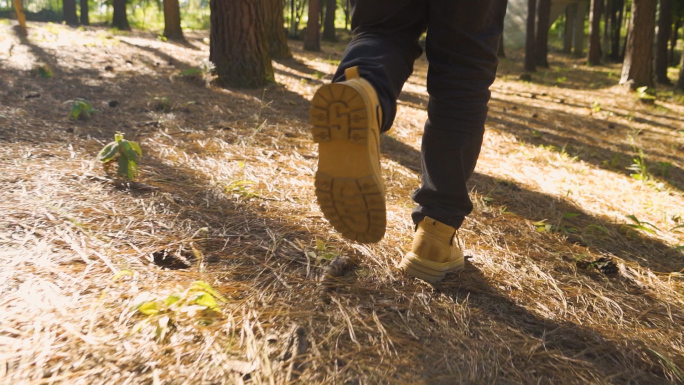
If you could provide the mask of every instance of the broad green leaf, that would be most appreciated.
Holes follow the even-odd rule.
[[[115,141],[118,143],[122,141],[124,137],[124,135],[122,133],[118,132],[116,133],[115,134]]]
[[[131,141],[127,142],[130,144],[133,150],[137,153],[140,158],[142,158],[142,152],[141,148],[138,143]]]
[[[160,311],[158,303],[155,301],[152,301],[144,303],[136,310],[146,315],[153,315],[159,313]]]
[[[172,306],[173,305],[182,299],[182,294],[178,293],[173,293],[167,297],[165,301],[165,306],[168,307]]]
[[[137,164],[136,162],[132,160],[128,160],[127,165],[127,176],[129,180],[133,180],[138,174],[138,169]]]
[[[137,153],[132,147],[130,142],[124,139],[122,139],[119,143],[124,154],[130,161],[136,161],[138,157]]]
[[[108,144],[100,151],[100,152],[97,157],[101,162],[107,162],[111,160],[115,157],[119,150],[119,146],[116,142],[112,142]]]
[[[194,293],[195,296],[194,303],[201,306],[204,306],[210,309],[214,309],[218,308],[218,304],[215,298],[211,294],[201,291]]]
[[[194,290],[201,290],[205,291],[209,293],[222,302],[227,302],[227,299],[224,297],[219,293],[210,285],[207,282],[203,281],[195,281],[192,285],[190,289],[191,291]]]
[[[324,251],[326,247],[326,245],[324,241],[319,239],[316,239],[316,247],[318,251]]]

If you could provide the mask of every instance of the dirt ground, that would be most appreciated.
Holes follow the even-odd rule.
[[[552,53],[550,66],[521,81],[521,54],[514,52],[503,60],[493,90],[484,146],[471,186],[475,209],[459,233],[469,257],[465,270],[434,286],[403,276],[395,267],[412,240],[411,193],[419,184],[421,131],[426,117],[426,58],[420,59],[400,98],[396,125],[382,140],[383,171],[388,191],[388,232],[383,242],[365,246],[346,241],[331,230],[314,201],[313,182],[318,152],[309,135],[308,101],[319,86],[329,81],[345,45],[325,44],[321,53],[302,52],[300,42],[291,42],[294,58],[274,63],[277,84],[258,90],[221,89],[211,84],[206,67],[209,51],[205,33],[190,33],[186,43],[163,42],[147,32],[119,33],[96,27],[77,28],[32,22],[28,38],[20,38],[8,23],[0,23],[0,380],[3,384],[219,384],[226,383],[287,384],[617,383],[652,384],[684,383],[684,251],[684,119],[683,97],[662,86],[654,105],[639,102],[637,95],[618,85],[620,65],[588,67],[580,60]],[[95,156],[118,130],[141,145],[144,154],[137,183],[125,184],[108,177]],[[69,119],[74,99],[87,99],[97,111],[88,120]]]

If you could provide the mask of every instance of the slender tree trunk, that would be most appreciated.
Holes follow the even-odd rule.
[[[337,0],[325,0],[327,1],[325,13],[324,26],[322,37],[323,40],[331,42],[337,42],[337,37],[335,31],[335,21],[337,6]]]
[[[620,47],[621,39],[621,33],[623,18],[623,14],[624,0],[612,0],[611,9],[610,11],[612,32],[611,35],[611,49],[610,56],[611,60],[618,62],[622,60],[621,55]]]
[[[538,13],[536,33],[536,47],[535,51],[536,59],[536,64],[541,67],[547,68],[549,67],[548,60],[548,36],[550,25],[551,0],[539,0],[538,9]]]
[[[655,62],[655,73],[657,82],[663,84],[672,84],[667,75],[669,65],[668,50],[668,45],[671,33],[672,24],[673,0],[660,0],[660,8],[658,20],[658,29],[656,45]]]
[[[601,59],[602,62],[606,62],[608,57],[610,44],[611,24],[610,16],[609,16],[611,9],[611,3],[615,0],[606,0],[603,4],[603,12],[604,26],[602,38],[601,43],[602,50]]]
[[[343,0],[345,3],[344,14],[345,12],[345,30],[349,30],[350,16],[350,0]]]
[[[675,57],[675,50],[677,43],[678,38],[678,34],[681,23],[681,19],[679,17],[675,19],[672,28],[670,41],[669,56],[669,62],[671,65],[675,65],[676,58]]]
[[[628,34],[627,45],[623,67],[622,77],[620,83],[623,84],[629,84],[631,88],[635,89],[644,86],[653,87],[653,42],[655,31],[655,20],[657,0],[633,0],[631,22],[632,27]]]
[[[680,90],[684,91],[684,50],[682,50],[680,61],[680,69],[679,76],[678,80],[676,84],[676,88]]]
[[[297,36],[297,32],[295,19],[296,17],[295,0],[290,0],[290,37],[292,38],[296,38]]]
[[[586,4],[584,1],[580,1],[577,5],[577,13],[574,21],[575,23],[573,30],[574,34],[573,39],[573,44],[574,48],[573,55],[576,57],[583,57],[584,53],[585,29],[584,29],[586,18]]]
[[[27,29],[26,20],[23,8],[23,5],[21,0],[14,0],[14,5],[17,18],[19,24],[19,28],[25,36],[27,33]]]
[[[261,87],[273,81],[274,75],[271,59],[268,53],[268,44],[263,21],[264,16],[263,2],[251,0],[211,0],[210,59],[215,65],[218,77],[217,82],[223,86],[254,88]]]
[[[164,20],[165,24],[164,31],[164,35],[167,39],[178,40],[184,40],[184,35],[181,26],[181,18],[180,13],[179,0],[163,0]]]
[[[598,65],[601,61],[600,30],[601,8],[602,0],[591,0],[590,25],[590,31],[588,53],[588,61],[589,65]]]
[[[266,15],[265,16],[265,24],[267,40],[269,43],[269,52],[272,59],[284,59],[291,58],[292,54],[287,43],[287,38],[284,25],[283,10],[284,5],[282,0],[267,0],[265,6]]]
[[[564,31],[564,38],[563,53],[570,54],[572,51],[573,34],[574,22],[576,15],[576,4],[571,4],[566,7],[566,13]]]
[[[63,0],[63,12],[62,17],[64,22],[68,25],[73,26],[78,25],[78,17],[76,11],[76,0]]]
[[[131,30],[129,23],[127,19],[126,6],[126,0],[113,0],[113,7],[112,26],[120,30]]]
[[[505,58],[506,56],[504,46],[504,38],[503,33],[500,38],[498,50],[497,55],[500,58]]]
[[[536,44],[535,33],[536,11],[536,0],[528,0],[528,11],[526,27],[526,38],[524,67],[526,72],[536,72]]]
[[[89,7],[88,0],[80,0],[80,23],[83,25],[89,25]]]
[[[304,40],[304,49],[310,51],[320,51],[320,33],[319,18],[318,16],[320,12],[320,0],[309,0],[308,16],[307,29],[306,34]]]

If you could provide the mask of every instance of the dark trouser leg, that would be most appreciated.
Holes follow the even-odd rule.
[[[383,112],[381,131],[387,131],[391,126],[396,114],[396,101],[405,82],[413,71],[414,61],[421,55],[422,50],[418,43],[419,36],[425,31],[427,23],[427,6],[425,1],[417,0],[352,0],[352,26],[354,37],[346,51],[334,78],[334,82],[345,81],[344,70],[358,65],[360,76],[368,80],[376,89]]]
[[[415,224],[427,216],[456,228],[460,227],[465,217],[471,212],[473,207],[468,195],[466,184],[473,173],[482,143],[488,103],[490,96],[489,88],[495,79],[497,64],[497,50],[508,0],[432,0],[429,7],[426,53],[429,62],[428,79],[428,90],[430,97],[428,108],[428,117],[422,143],[422,186],[412,195],[418,206],[412,214]]]

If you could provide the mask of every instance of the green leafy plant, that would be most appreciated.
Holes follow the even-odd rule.
[[[123,133],[117,132],[114,137],[115,140],[106,145],[100,152],[97,157],[102,163],[107,174],[111,174],[110,170],[115,161],[118,165],[116,175],[127,180],[132,180],[136,178],[138,174],[138,162],[142,157],[142,151],[139,145],[135,142],[126,140]]]
[[[92,114],[93,115],[99,112],[99,110],[93,108],[92,104],[88,100],[77,98],[79,99],[69,100],[64,104],[71,103],[72,107],[70,111],[69,118],[75,120],[81,120],[90,118]]]
[[[645,86],[644,87],[640,87],[636,89],[637,95],[639,99],[642,103],[650,104],[654,104],[656,99],[656,90],[652,88]]]
[[[659,175],[665,178],[669,178],[670,168],[672,167],[672,163],[668,162],[663,162],[659,161],[658,163],[657,161],[658,173]]]
[[[649,222],[641,221],[634,215],[627,215],[626,217],[634,223],[629,223],[625,225],[627,228],[637,230],[644,231],[653,234],[658,230],[659,230],[656,226]]]
[[[594,101],[592,104],[592,111],[595,112],[600,112],[602,109],[600,103],[598,101]]]
[[[138,297],[143,301],[134,301],[133,309],[146,317],[132,328],[131,333],[136,333],[148,325],[154,325],[156,338],[159,342],[164,339],[177,323],[190,322],[200,326],[207,326],[212,324],[214,319],[222,317],[222,313],[219,302],[224,303],[228,300],[215,290],[211,285],[204,281],[194,281],[186,291],[173,292],[165,298],[152,298],[148,293]]]

